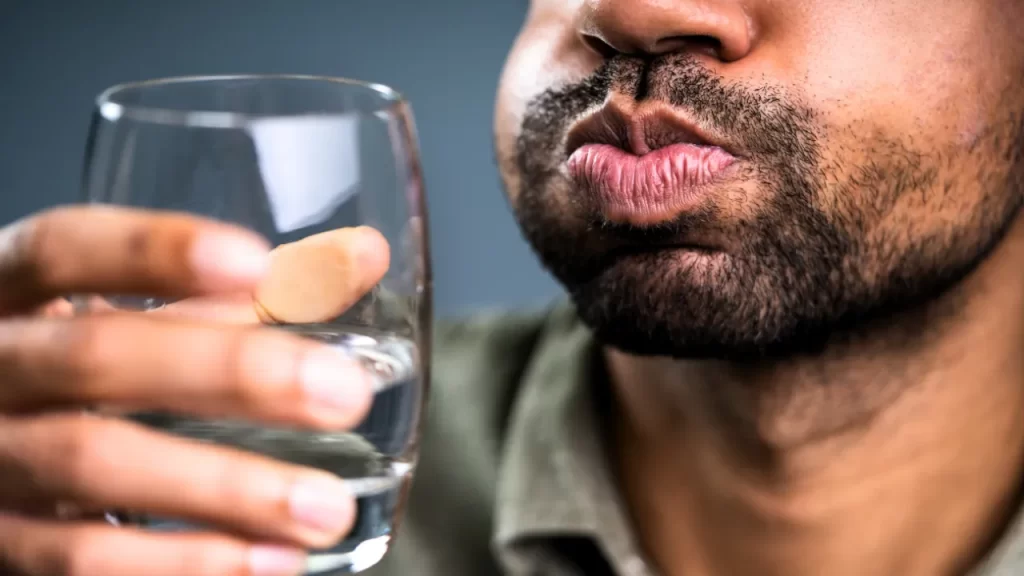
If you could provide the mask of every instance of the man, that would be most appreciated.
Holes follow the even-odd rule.
[[[505,184],[526,237],[573,301],[536,316],[482,318],[441,328],[436,339],[435,384],[417,479],[393,550],[370,575],[763,575],[1000,576],[1024,572],[1024,522],[1018,491],[1024,474],[1024,221],[1024,6],[1013,0],[810,0],[787,2],[763,0],[535,0],[503,75],[496,116],[497,147]],[[351,523],[352,507],[335,480],[232,453],[196,447],[99,418],[72,417],[58,408],[89,402],[132,403],[330,427],[356,423],[369,403],[368,385],[357,371],[285,336],[202,322],[190,316],[66,318],[61,300],[45,306],[43,319],[25,316],[56,295],[74,291],[152,291],[197,297],[258,290],[267,273],[264,245],[234,230],[178,216],[81,210],[54,211],[7,228],[0,268],[0,304],[11,317],[1,328],[0,441],[0,566],[31,575],[295,574],[302,555],[288,546],[317,546],[340,536]],[[116,505],[201,518],[227,528],[233,535],[154,536],[50,517],[55,501],[72,501],[75,509]],[[189,347],[196,360],[185,368],[156,355],[138,340]],[[114,455],[158,449],[168,456],[127,469]],[[255,356],[276,367],[267,375],[235,370]],[[370,235],[353,235],[352,254],[376,255]],[[324,395],[326,373],[343,395]]]
[[[1024,189],[1024,4],[1007,0],[811,0],[786,2],[754,0],[535,0],[503,75],[496,119],[497,147],[507,191],[525,236],[572,297],[576,310],[513,323],[501,318],[458,328],[440,344],[431,431],[403,533],[382,574],[662,574],[671,576],[1024,574],[1024,534],[1014,526],[1024,462],[1024,266],[1024,221],[1018,215]],[[604,347],[592,364],[590,330]]]

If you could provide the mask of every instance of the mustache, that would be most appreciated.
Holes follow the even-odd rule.
[[[655,100],[683,110],[701,126],[735,144],[749,155],[764,162],[772,160],[813,166],[818,159],[818,116],[795,91],[772,85],[753,85],[739,81],[728,81],[712,71],[690,54],[673,53],[651,58],[618,55],[608,59],[592,74],[579,82],[547,90],[528,102],[518,142],[520,165],[526,174],[545,168],[530,161],[545,157],[562,161],[564,154],[559,149],[570,126],[584,114],[601,106],[612,92],[630,97],[638,101]]]
[[[699,238],[717,229],[721,221],[716,198],[711,198],[697,210],[655,227],[637,228],[628,224],[612,224],[589,205],[585,195],[575,194],[560,169],[566,159],[566,138],[570,127],[580,118],[602,106],[612,91],[638,100],[655,99],[670,106],[681,108],[686,117],[744,151],[744,172],[772,194],[758,203],[757,211],[740,224],[749,238],[772,242],[780,222],[791,227],[799,224],[827,238],[830,228],[824,217],[812,208],[814,191],[822,187],[819,142],[823,142],[824,126],[812,107],[805,105],[798,91],[774,85],[724,78],[687,54],[668,54],[653,58],[616,56],[605,61],[596,71],[578,82],[551,88],[534,97],[527,105],[516,144],[514,162],[518,168],[520,193],[513,207],[517,213],[535,216],[519,219],[527,237],[544,238],[552,233],[544,229],[545,215],[552,210],[550,196],[553,184],[561,182],[568,191],[564,199],[585,222],[584,226],[610,244],[627,250],[669,244],[687,238]],[[598,273],[618,256],[614,249],[580,269],[581,278]],[[582,235],[575,240],[583,251],[586,241]],[[771,251],[760,245],[759,252]]]

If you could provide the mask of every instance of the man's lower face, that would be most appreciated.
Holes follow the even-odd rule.
[[[1006,109],[973,146],[949,142],[922,142],[911,135],[888,133],[884,126],[838,127],[799,94],[776,87],[724,83],[685,55],[669,55],[650,62],[617,56],[584,82],[543,93],[530,103],[518,140],[517,157],[502,168],[519,173],[521,188],[513,197],[518,222],[543,263],[566,286],[582,317],[603,342],[632,353],[687,358],[747,359],[815,352],[833,335],[881,316],[920,305],[950,289],[986,257],[1014,221],[1020,205],[1024,167],[1019,109]],[[728,161],[718,163],[714,174],[675,162],[676,178],[613,152],[589,165],[581,157],[610,147],[579,148],[602,131],[622,131],[622,143],[630,139],[629,128],[603,125],[584,131],[577,122],[604,103],[611,93],[620,98],[663,101],[718,137]],[[697,143],[689,158],[708,153],[706,143]],[[659,129],[656,121],[648,123],[647,139]]]

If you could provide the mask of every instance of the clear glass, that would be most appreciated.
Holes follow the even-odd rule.
[[[98,97],[85,158],[83,189],[86,202],[192,213],[248,227],[278,245],[339,228],[370,226],[381,232],[391,246],[390,268],[378,285],[339,317],[320,322],[274,326],[334,345],[359,359],[380,378],[371,414],[354,432],[320,433],[233,421],[206,421],[162,413],[131,414],[131,418],[174,434],[239,447],[298,464],[322,468],[345,478],[357,496],[359,513],[356,528],[346,540],[333,549],[311,551],[308,574],[342,574],[359,572],[379,562],[388,548],[416,461],[421,408],[428,389],[431,289],[424,195],[411,109],[399,94],[386,87],[343,79],[282,75],[178,78],[115,86]],[[108,520],[156,530],[190,530],[198,527],[175,519],[111,512]],[[142,312],[162,307],[172,302],[144,295],[104,295],[99,303]],[[94,294],[74,297],[77,313],[89,313],[98,301]]]

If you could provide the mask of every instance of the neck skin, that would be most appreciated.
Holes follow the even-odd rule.
[[[614,453],[619,480],[642,547],[665,576],[681,576],[810,575],[936,576],[966,573],[987,551],[1013,512],[1024,471],[1024,270],[1024,221],[1021,217],[996,251],[961,285],[934,305],[831,346],[819,357],[746,366],[633,357],[611,349],[606,352],[617,412]]]

